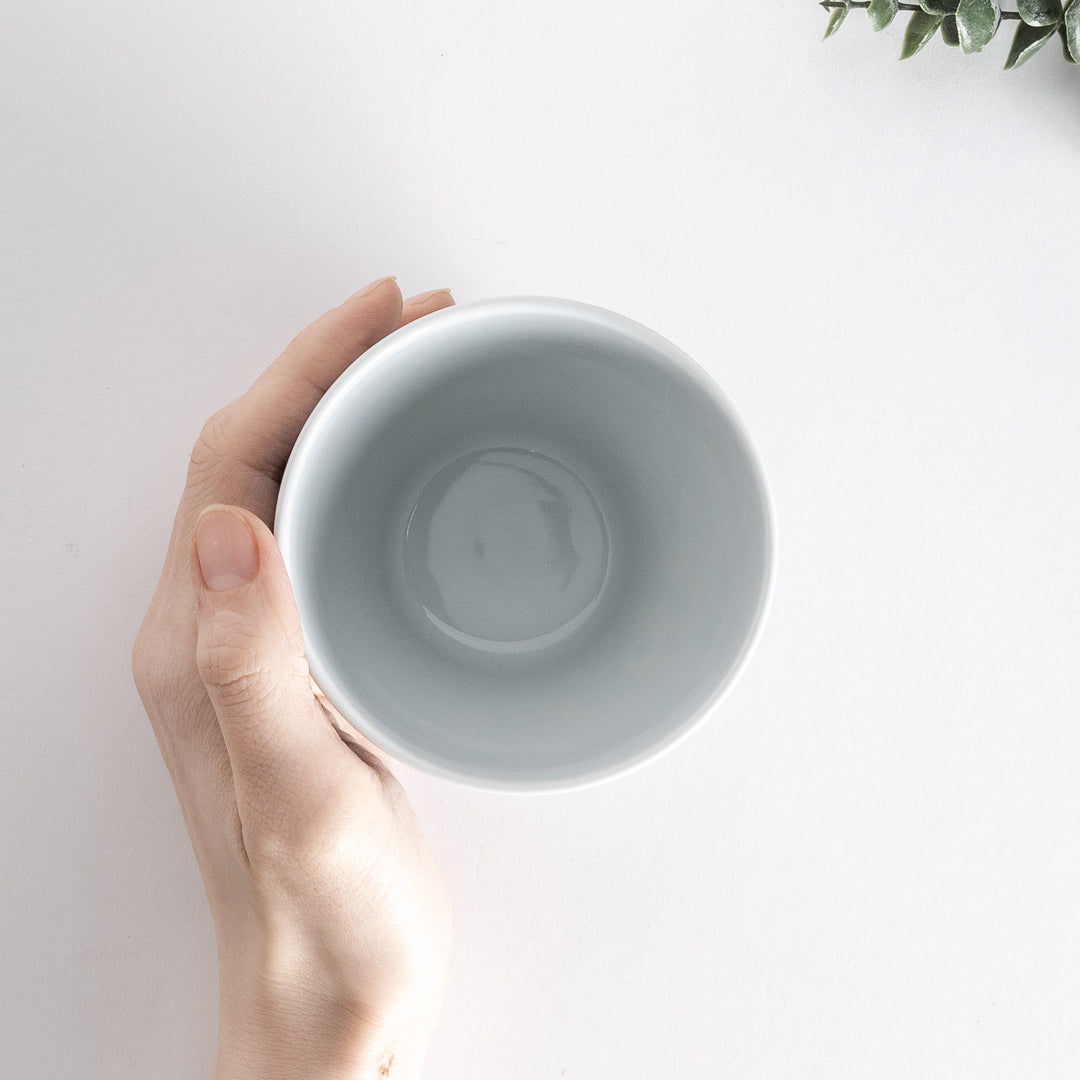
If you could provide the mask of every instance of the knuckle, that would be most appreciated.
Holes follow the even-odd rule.
[[[199,694],[192,682],[191,664],[185,664],[177,654],[174,637],[166,628],[147,623],[137,634],[131,652],[131,668],[135,687],[148,718],[159,740],[169,741],[176,737],[182,737],[197,726],[195,719],[199,712]]]
[[[242,706],[255,707],[263,703],[268,693],[268,673],[265,667],[245,643],[233,641],[222,641],[209,644],[200,644],[197,650],[197,667],[206,686],[213,691],[218,702],[225,706],[234,708]]]
[[[229,431],[229,418],[230,406],[226,406],[209,417],[204,424],[191,451],[189,459],[189,475],[200,476],[229,453],[231,442]]]
[[[167,646],[155,624],[151,622],[144,622],[134,641],[131,654],[131,669],[136,689],[144,702],[152,702],[158,700],[167,691],[171,676],[171,666]]]
[[[152,674],[154,663],[153,652],[145,631],[141,628],[133,643],[130,659],[131,670],[135,685],[141,696],[145,698],[153,680]]]
[[[211,624],[200,634],[196,648],[196,664],[200,677],[217,707],[228,711],[233,726],[239,734],[248,719],[252,724],[279,704],[282,692],[282,682],[279,669],[267,654],[257,630],[246,625],[242,619],[227,611],[213,614]]]

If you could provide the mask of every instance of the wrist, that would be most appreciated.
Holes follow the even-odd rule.
[[[304,987],[263,985],[223,988],[219,1009],[218,1052],[212,1080],[387,1080],[416,1080],[441,1003],[441,995],[402,993],[392,1002],[373,1003],[339,998]]]

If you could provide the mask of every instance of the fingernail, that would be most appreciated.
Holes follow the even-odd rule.
[[[258,574],[258,553],[254,537],[247,523],[237,514],[227,509],[209,508],[202,513],[197,524],[195,542],[198,561],[204,583],[209,590],[222,591],[252,582]]]
[[[392,282],[396,282],[396,276],[388,276],[371,283],[350,296],[346,302],[364,297],[372,294],[386,284]]]
[[[452,296],[450,288],[441,288],[426,292],[410,298],[408,302],[411,304],[418,304],[426,302],[440,295],[444,295]]]

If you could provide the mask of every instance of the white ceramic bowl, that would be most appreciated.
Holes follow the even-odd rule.
[[[400,329],[363,355],[331,387],[302,430],[284,474],[275,529],[295,589],[313,678],[335,707],[373,743],[397,759],[449,779],[486,789],[558,790],[609,777],[642,763],[689,732],[718,701],[743,665],[760,628],[769,592],[773,548],[771,515],[760,467],[732,408],[707,375],[676,347],[629,319],[574,301],[527,297],[490,300],[441,310]]]

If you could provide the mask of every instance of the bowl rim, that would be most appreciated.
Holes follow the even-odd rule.
[[[495,776],[471,772],[423,756],[400,742],[363,709],[352,710],[353,701],[322,656],[305,640],[308,666],[314,686],[359,733],[395,762],[475,790],[514,794],[559,793],[582,789],[630,774],[669,751],[700,728],[730,692],[755,653],[772,604],[776,574],[777,548],[773,500],[759,456],[736,409],[710,373],[689,355],[652,329],[614,311],[579,301],[547,296],[515,295],[469,301],[430,313],[393,331],[355,359],[324,393],[297,436],[283,473],[276,506],[274,531],[287,569],[296,562],[300,541],[303,482],[299,481],[321,432],[332,423],[342,401],[357,392],[358,385],[378,378],[398,352],[413,345],[415,341],[441,332],[446,324],[488,318],[495,312],[508,319],[519,313],[565,321],[589,321],[633,338],[681,371],[703,390],[730,426],[756,484],[764,530],[764,554],[758,602],[740,651],[704,702],[634,754],[602,766],[544,776],[524,777],[508,772]],[[296,601],[303,622],[300,596]]]

